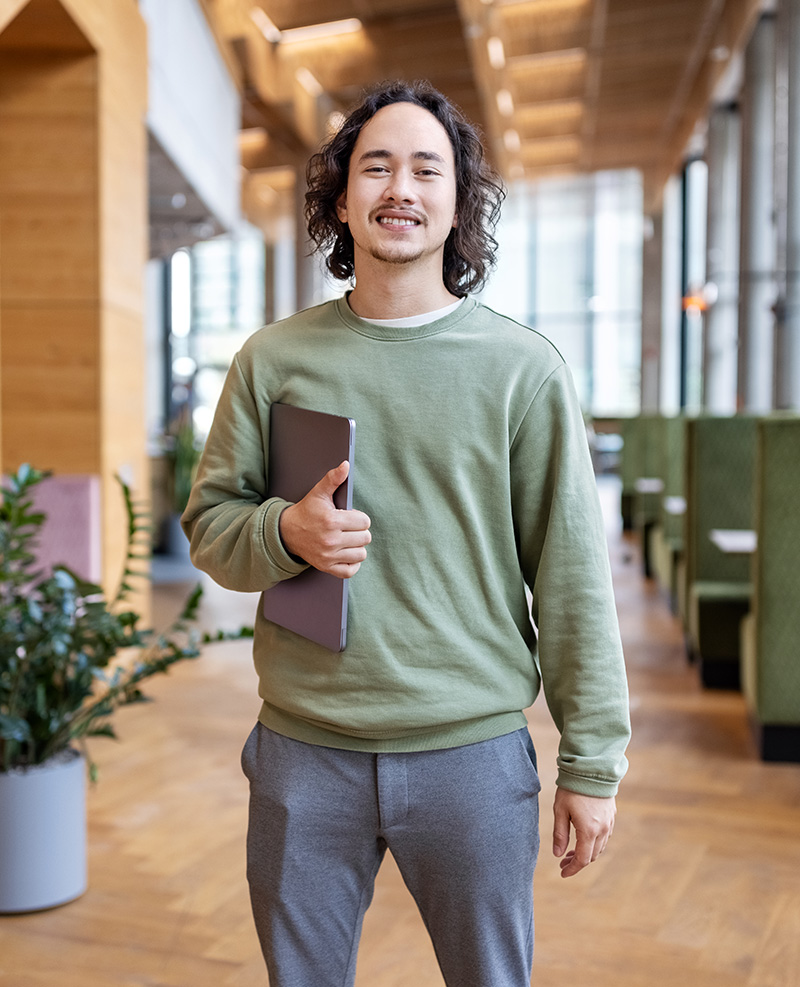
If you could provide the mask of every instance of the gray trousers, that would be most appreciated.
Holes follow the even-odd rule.
[[[388,846],[429,932],[447,987],[529,987],[533,952],[533,875],[538,849],[538,778],[533,747],[526,729],[472,745],[427,752],[376,754],[309,745],[285,737],[257,724],[244,746],[242,765],[251,787],[247,870],[254,916],[272,987],[348,987],[354,983],[357,951],[363,918],[372,897],[375,877]]]

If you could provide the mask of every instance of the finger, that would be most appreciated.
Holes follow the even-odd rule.
[[[331,574],[341,579],[347,579],[352,578],[360,568],[361,563],[358,562],[353,564],[335,564],[329,570]]]
[[[316,485],[313,489],[316,493],[327,498],[332,498],[333,494],[346,479],[349,474],[349,462],[345,460],[336,467],[328,471],[325,475]]]
[[[371,527],[371,521],[369,516],[362,512],[357,510],[343,510],[337,512],[336,521],[339,528],[344,531],[365,531]]]
[[[575,875],[591,863],[593,856],[594,845],[596,841],[579,832],[578,831],[577,836],[575,849],[568,854],[564,861],[561,862],[561,877],[569,877]]]
[[[357,530],[345,529],[340,531],[338,538],[340,548],[345,549],[356,547],[363,547],[371,543],[372,539],[370,532],[362,529]]]
[[[367,552],[365,547],[361,546],[354,546],[356,547],[342,548],[336,552],[335,556],[331,560],[333,565],[343,564],[348,565],[364,562],[367,557]]]
[[[570,830],[570,820],[569,813],[556,802],[554,809],[553,852],[555,856],[560,857],[565,853],[569,844]]]

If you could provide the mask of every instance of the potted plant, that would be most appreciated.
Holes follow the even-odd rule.
[[[140,629],[140,616],[127,607],[137,559],[148,557],[149,530],[144,515],[135,508],[128,488],[120,481],[128,515],[128,544],[124,569],[117,594],[109,601],[101,589],[61,564],[48,573],[38,572],[34,546],[45,517],[34,509],[31,491],[47,475],[25,465],[3,485],[0,507],[0,912],[30,911],[61,904],[80,895],[86,889],[86,764],[93,780],[96,771],[85,749],[85,739],[94,736],[115,737],[110,717],[118,707],[147,700],[141,689],[143,681],[180,661],[198,656],[199,638],[193,628],[202,591],[199,583],[189,596],[179,617],[163,635]],[[112,668],[112,660],[127,649],[134,649],[131,660]]]

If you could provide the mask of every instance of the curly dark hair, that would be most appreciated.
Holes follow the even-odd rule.
[[[347,186],[350,158],[362,127],[381,109],[396,102],[409,102],[430,111],[448,133],[455,160],[457,224],[450,233],[444,246],[443,279],[448,292],[459,296],[482,288],[494,264],[498,245],[494,233],[505,191],[501,180],[488,164],[478,132],[449,100],[426,81],[394,81],[382,84],[366,93],[362,101],[349,114],[340,128],[308,162],[305,213],[309,236],[319,250],[328,251],[327,267],[336,279],[349,280],[354,276],[354,242],[348,226],[339,220],[336,209],[337,202]]]

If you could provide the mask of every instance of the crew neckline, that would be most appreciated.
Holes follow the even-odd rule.
[[[409,319],[380,321],[363,319],[355,314],[350,307],[346,295],[334,300],[335,309],[339,317],[346,326],[359,334],[376,340],[397,341],[406,341],[434,335],[447,331],[476,308],[477,302],[470,296],[466,296],[444,310],[445,314],[441,315],[439,310],[424,315],[420,317],[425,319],[424,323],[408,325]],[[411,317],[414,321],[418,317]],[[396,325],[399,320],[402,324]]]
[[[444,317],[455,311],[464,301],[464,296],[454,302],[435,310],[413,316],[389,319],[379,319],[367,318],[359,316],[362,320],[378,326],[387,327],[410,328],[428,324]]]

